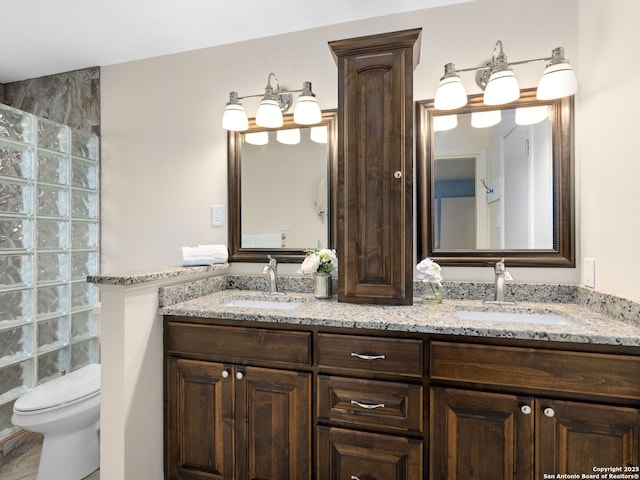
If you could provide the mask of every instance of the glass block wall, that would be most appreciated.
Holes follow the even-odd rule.
[[[99,360],[98,326],[92,310],[97,300],[96,286],[86,282],[86,277],[98,272],[99,224],[99,142],[95,134],[70,128],[10,107],[0,104],[0,441],[15,430],[11,423],[13,403],[25,391],[35,385]]]

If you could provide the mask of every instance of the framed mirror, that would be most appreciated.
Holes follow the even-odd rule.
[[[322,122],[312,126],[295,125],[292,114],[284,115],[284,125],[279,129],[267,129],[256,126],[254,119],[250,119],[249,129],[244,132],[228,132],[229,251],[230,261],[253,262],[264,262],[270,254],[280,262],[301,262],[305,255],[305,250],[319,246],[331,247],[335,244],[334,211],[337,155],[337,114],[335,110],[323,111]]]
[[[482,95],[470,96],[466,106],[454,111],[434,110],[433,100],[416,102],[417,149],[416,154],[417,188],[418,258],[430,257],[442,265],[485,266],[503,258],[509,266],[575,267],[574,229],[574,139],[573,96],[551,101],[537,101],[534,89],[522,90],[520,100],[506,105],[489,107],[483,104]]]

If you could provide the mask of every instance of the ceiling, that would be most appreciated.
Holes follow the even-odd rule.
[[[10,0],[2,3],[2,18],[3,46],[0,50],[0,83],[6,83],[95,66],[103,66],[313,28],[368,18],[466,2],[474,0],[327,0],[311,3],[298,0],[88,0]]]

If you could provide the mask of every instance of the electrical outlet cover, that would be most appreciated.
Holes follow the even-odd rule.
[[[224,205],[213,205],[211,208],[211,220],[212,226],[222,226],[224,223]]]
[[[584,258],[583,263],[583,282],[586,287],[595,288],[595,259],[589,258]]]

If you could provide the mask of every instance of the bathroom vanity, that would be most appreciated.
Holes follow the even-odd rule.
[[[165,389],[165,474],[168,479],[252,478],[443,479],[447,478],[538,479],[547,474],[593,474],[596,467],[616,466],[636,474],[640,458],[640,328],[573,305],[521,304],[513,311],[524,313],[524,321],[515,317],[508,322],[491,320],[498,310],[484,307],[480,301],[445,301],[442,305],[384,306],[349,304],[315,300],[310,294],[290,294],[275,301],[263,299],[257,291],[225,290],[161,308],[164,319]],[[541,317],[529,324],[529,309],[558,315],[568,321],[557,323]],[[470,310],[485,311],[484,320],[465,320],[458,312]]]

